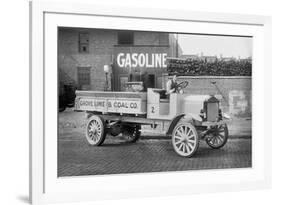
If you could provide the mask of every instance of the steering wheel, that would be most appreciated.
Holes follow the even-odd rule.
[[[188,86],[189,82],[188,81],[184,81],[180,83],[178,84],[177,84],[176,88],[175,88],[177,93],[178,93],[182,90]]]

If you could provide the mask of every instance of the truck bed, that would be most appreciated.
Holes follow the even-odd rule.
[[[133,114],[137,115],[141,115],[146,114],[147,96],[147,92],[111,92],[103,91],[105,92],[99,91],[80,91],[76,91],[75,109],[78,111],[93,111],[105,113]]]

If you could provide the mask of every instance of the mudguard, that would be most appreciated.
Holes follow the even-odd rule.
[[[170,134],[171,136],[174,128],[180,120],[185,120],[187,122],[191,122],[193,125],[193,122],[198,121],[202,121],[201,117],[199,115],[187,114],[183,114],[179,115],[173,118],[166,133],[166,135],[170,136]]]

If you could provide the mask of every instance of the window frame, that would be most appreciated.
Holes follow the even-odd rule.
[[[88,36],[90,36],[89,32],[79,32],[78,35],[78,52],[81,53],[89,53],[90,51],[90,45],[89,40],[90,42],[90,37]],[[82,41],[81,36],[82,35],[87,35],[87,40],[86,44],[85,42],[80,42]],[[87,48],[85,52],[82,48],[84,46],[87,46],[85,47]]]
[[[118,31],[117,34],[117,45],[127,46],[131,46],[134,45],[134,31]],[[131,37],[131,39],[132,43],[120,43],[120,36],[121,34],[125,34],[126,33],[130,33]]]
[[[81,89],[83,85],[90,86],[91,86],[91,67],[87,66],[78,66],[77,69],[77,84],[79,88],[80,89]],[[89,77],[89,84],[81,84],[81,77],[80,79],[79,74],[83,74],[82,73],[80,73],[82,69],[83,69],[87,70],[86,69],[90,72],[88,73]],[[85,74],[83,72],[84,76]]]

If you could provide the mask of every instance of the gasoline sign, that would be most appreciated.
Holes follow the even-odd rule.
[[[165,53],[121,53],[117,54],[117,65],[122,68],[132,67],[133,68],[137,67],[156,68],[164,68],[168,65],[166,65],[166,60],[167,54]]]

